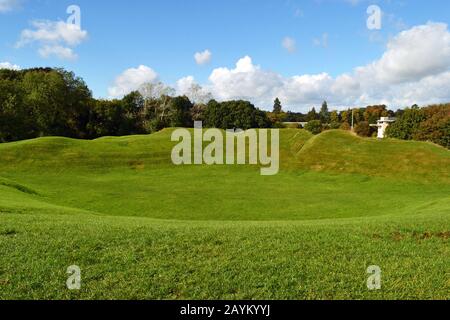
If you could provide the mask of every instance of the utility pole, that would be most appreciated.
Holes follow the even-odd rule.
[[[354,129],[354,109],[352,109],[352,119],[351,130],[353,133]]]

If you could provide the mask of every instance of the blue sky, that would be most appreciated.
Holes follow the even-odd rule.
[[[408,100],[394,95],[411,96],[404,90],[417,91],[410,84],[422,85],[437,81],[432,75],[439,78],[436,86],[447,86],[449,65],[445,51],[448,43],[442,43],[444,53],[432,58],[443,60],[425,70],[413,73],[402,83],[391,79],[399,89],[386,98],[381,96],[383,89],[376,92],[377,83],[347,94],[347,90],[355,89],[356,84],[350,84],[340,92],[342,85],[334,83],[347,73],[351,79],[344,83],[364,81],[360,76],[355,75],[355,68],[368,66],[379,60],[379,68],[390,63],[380,61],[390,47],[396,47],[402,43],[401,32],[411,32],[409,39],[419,39],[415,27],[430,26],[422,35],[433,34],[437,38],[448,35],[448,28],[443,26],[449,22],[450,2],[446,0],[391,0],[387,1],[341,0],[188,0],[127,0],[77,0],[0,0],[0,63],[26,68],[40,66],[63,67],[84,78],[96,97],[111,97],[110,88],[118,85],[117,78],[127,70],[132,69],[122,81],[126,81],[139,66],[144,66],[158,75],[149,76],[177,88],[178,79],[190,76],[189,80],[200,84],[220,98],[247,98],[263,108],[269,108],[274,95],[282,95],[289,109],[302,111],[326,98],[339,107],[355,104],[385,102],[402,106],[412,102],[431,103],[450,98],[446,92],[439,92],[434,99],[417,96]],[[18,47],[23,30],[38,31],[33,21],[67,21],[66,8],[73,3],[81,8],[81,28],[87,35],[80,38],[79,43],[69,45],[62,40],[53,42],[36,37]],[[369,30],[366,25],[368,17],[366,10],[373,3],[383,10],[381,30]],[[68,58],[54,52],[43,54],[39,49],[48,46],[70,47],[73,56]],[[211,53],[210,62],[201,65],[195,62],[194,54],[205,50]],[[247,56],[252,59],[245,62],[247,66],[240,69],[235,67],[238,60]],[[427,56],[412,56],[411,66],[421,63]],[[287,37],[296,43],[288,50],[282,44]],[[240,92],[236,87],[241,80],[247,92]],[[216,73],[215,82],[210,79],[214,70],[226,69]],[[304,93],[295,94],[297,84]],[[441,28],[429,23],[442,23]],[[260,79],[273,78],[266,83]],[[430,44],[419,42],[417,46]],[[49,32],[56,31],[47,26]],[[432,45],[440,46],[435,40]],[[397,73],[403,74],[401,67]]]

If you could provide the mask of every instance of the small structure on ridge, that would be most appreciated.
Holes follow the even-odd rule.
[[[380,139],[384,139],[386,136],[386,130],[389,126],[391,124],[395,122],[396,120],[396,118],[386,117],[381,117],[380,120],[377,121],[377,124],[373,124],[370,126],[375,127],[379,128],[378,129],[378,132],[377,137]]]

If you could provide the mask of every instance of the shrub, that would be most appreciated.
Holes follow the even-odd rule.
[[[351,129],[351,127],[349,123],[348,122],[344,122],[340,127],[341,130],[345,130],[350,131]]]
[[[305,125],[305,129],[315,135],[320,134],[323,130],[322,124],[320,120],[314,120],[309,122]]]
[[[366,121],[365,121],[358,123],[355,127],[355,131],[359,136],[364,137],[370,137],[372,132],[372,130],[369,123]]]
[[[330,125],[330,129],[337,129],[341,128],[341,124],[338,122],[332,122]]]

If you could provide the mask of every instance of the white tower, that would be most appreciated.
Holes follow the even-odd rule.
[[[380,139],[384,139],[386,130],[390,124],[395,122],[396,120],[395,118],[385,117],[381,117],[381,119],[377,121],[377,124],[370,125],[373,127],[377,127],[378,129],[378,133],[377,137]]]

